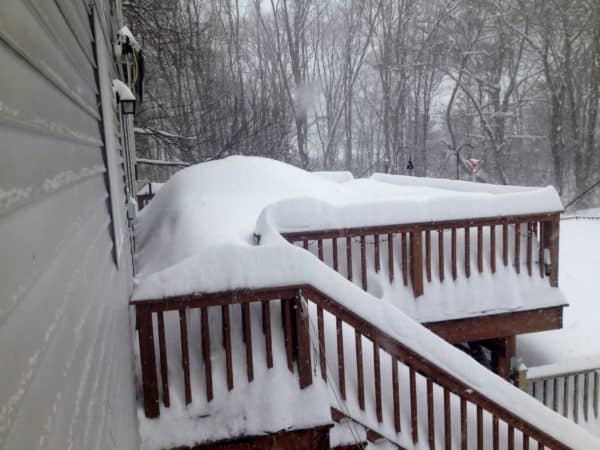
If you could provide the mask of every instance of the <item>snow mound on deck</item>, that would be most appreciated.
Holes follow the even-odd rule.
[[[369,179],[347,180],[341,184],[336,177],[324,177],[267,158],[234,156],[224,159],[196,165],[178,172],[141,213],[137,227],[138,261],[139,275],[143,276],[170,266],[208,247],[226,243],[253,245],[253,232],[264,233],[267,216],[271,226],[280,232],[325,228],[337,228],[419,222],[542,212],[560,211],[563,207],[554,188],[521,188],[427,179],[418,182],[416,178],[388,175],[376,175]]]
[[[258,214],[268,205],[286,198],[310,195],[318,197],[320,193],[334,193],[341,189],[339,184],[286,164],[265,158],[232,156],[228,158],[192,166],[180,171],[171,178],[148,206],[141,211],[136,229],[138,254],[138,276],[142,276],[161,270],[185,259],[207,248],[224,244],[253,245],[253,234]]]

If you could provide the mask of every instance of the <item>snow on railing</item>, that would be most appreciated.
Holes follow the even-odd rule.
[[[565,360],[555,363],[541,366],[525,368],[519,371],[524,382],[521,387],[534,397],[555,411],[572,420],[576,423],[580,423],[583,415],[583,421],[587,422],[593,418],[597,420],[599,416],[600,390],[600,355]]]
[[[136,311],[136,328],[138,332],[144,409],[146,417],[153,418],[160,416],[160,399],[167,409],[170,405],[170,389],[178,388],[183,390],[186,405],[193,401],[190,358],[199,354],[203,362],[195,361],[194,366],[203,366],[207,402],[213,400],[213,373],[224,373],[228,390],[234,389],[234,370],[241,370],[232,360],[232,327],[230,309],[241,306],[242,337],[245,350],[245,371],[249,383],[254,379],[255,351],[265,351],[267,367],[273,368],[273,342],[279,315],[282,328],[287,366],[290,372],[297,371],[300,388],[305,388],[313,384],[313,373],[335,387],[341,398],[333,407],[349,417],[365,422],[377,433],[401,446],[423,442],[425,432],[429,449],[434,448],[442,436],[447,449],[456,444],[464,449],[476,442],[478,448],[499,448],[500,442],[507,443],[508,448],[528,448],[532,442],[539,448],[568,449],[575,445],[566,438],[557,438],[557,434],[533,424],[530,418],[520,416],[482,392],[477,385],[464,381],[404,344],[385,331],[323,292],[309,284],[259,289],[249,289],[208,294],[193,294],[163,299],[133,301]],[[182,376],[175,374],[174,380],[183,379],[183,385],[170,386],[165,333],[166,314],[177,316]],[[225,356],[225,371],[212,368],[211,343],[213,339],[222,339]],[[264,343],[258,343],[251,330],[252,312],[257,313],[259,307]],[[220,310],[221,323],[217,334],[217,323],[209,320],[209,309]],[[572,436],[567,423],[561,423],[561,436]],[[201,330],[190,340],[190,327],[197,323]],[[528,397],[521,398],[515,389],[515,401],[523,403]],[[199,320],[189,321],[193,311],[197,311]],[[276,307],[280,307],[281,315],[272,313]],[[179,353],[171,344],[169,352]],[[444,416],[440,424],[439,414],[440,408]],[[312,367],[313,356],[319,367]],[[158,338],[158,356],[154,345]],[[190,348],[190,342],[201,349]]]
[[[375,272],[386,271],[392,283],[394,279],[395,258],[401,270],[402,280],[406,287],[410,281],[415,298],[423,295],[426,281],[431,282],[433,276],[437,276],[441,282],[446,278],[447,252],[450,258],[450,275],[455,281],[461,272],[469,279],[472,270],[496,272],[496,264],[512,265],[517,273],[526,270],[529,276],[533,276],[535,264],[540,277],[548,276],[551,286],[558,286],[559,213],[494,217],[421,223],[292,232],[281,233],[289,242],[300,245],[316,254],[323,261],[327,252],[332,256],[327,258],[331,267],[351,281],[356,277],[352,269],[358,267],[360,272],[360,286],[367,291],[367,246],[372,247],[373,268]],[[463,260],[464,269],[459,271],[459,259]],[[484,259],[488,260],[489,267],[484,267]],[[537,255],[534,250],[534,242],[537,249]]]

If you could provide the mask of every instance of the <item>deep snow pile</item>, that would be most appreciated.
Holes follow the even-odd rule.
[[[267,243],[270,231],[276,230],[271,240],[282,241],[278,232],[431,221],[513,214],[557,211],[562,207],[554,188],[506,187],[473,183],[376,174],[370,179],[354,179],[346,172],[310,173],[282,163],[261,158],[230,157],[226,159],[198,165],[179,172],[141,213],[137,228],[138,274],[142,281],[135,294],[136,298],[160,297],[218,288],[227,290],[232,280],[249,282],[247,269],[239,263],[226,270],[228,263],[221,255],[231,255],[243,247],[254,246],[254,233],[263,235],[261,243]],[[426,285],[424,296],[415,302],[410,288],[403,285],[397,276],[394,283],[389,283],[386,267],[377,273],[372,266],[372,245],[367,250],[369,292],[397,306],[410,316],[422,322],[427,322],[567,304],[561,291],[550,287],[546,279],[517,275],[513,269],[496,263],[497,273],[473,273],[468,278],[461,274],[455,282],[441,282],[435,277]],[[216,259],[212,266],[205,265],[206,279],[195,273],[196,265],[190,263],[177,266],[178,276],[159,274],[164,269],[201,254],[197,261]],[[253,267],[260,252],[281,252],[280,247],[246,253],[238,256]],[[272,266],[264,266],[259,283],[269,283]],[[437,243],[433,241],[432,259],[437,265]],[[489,250],[486,245],[485,264],[489,266]],[[340,271],[345,272],[345,259],[341,258]],[[386,258],[387,246],[382,245],[382,258]],[[462,236],[459,232],[457,245],[462,248]],[[477,248],[471,245],[473,260]],[[451,248],[447,234],[446,248]]]
[[[178,172],[141,213],[136,232],[139,251],[137,260],[140,277],[159,271],[210,247],[222,244],[238,244],[253,245],[253,232],[262,233],[265,226],[275,227],[279,232],[302,230],[419,222],[528,213],[559,211],[563,208],[554,188],[482,187],[482,184],[462,182],[459,188],[450,189],[454,182],[448,181],[444,183],[428,179],[418,182],[412,177],[393,177],[377,175],[367,180],[361,179],[338,182],[341,177],[334,175],[316,175],[282,163],[262,158],[238,156],[197,165]]]
[[[589,318],[600,318],[600,279],[598,270],[600,266],[600,220],[572,219],[573,216],[578,217],[585,216],[600,217],[600,209],[574,213],[573,215],[565,215],[560,224],[560,258],[559,285],[569,301],[570,306],[564,309],[563,328],[542,333],[535,333],[518,337],[518,350],[527,366],[534,366],[555,363],[572,358],[596,355],[600,357],[600,334],[596,320]]]
[[[233,157],[185,169],[174,176],[140,215],[138,225],[138,262],[140,281],[134,295],[136,299],[154,298],[194,292],[210,292],[233,289],[309,283],[431,361],[498,403],[575,448],[586,449],[598,447],[600,443],[593,437],[493,374],[469,357],[424,328],[393,305],[378,300],[330,269],[311,254],[286,242],[280,235],[280,230],[308,227],[367,225],[461,218],[465,217],[560,210],[560,203],[553,188],[503,193],[460,192],[423,186],[410,186],[366,180],[337,183],[283,164],[259,158]],[[261,246],[253,246],[253,233],[261,233]],[[231,404],[229,414],[235,414],[235,404]],[[269,206],[282,201],[285,207]],[[292,196],[301,198],[293,203]],[[306,408],[314,406],[307,401]]]

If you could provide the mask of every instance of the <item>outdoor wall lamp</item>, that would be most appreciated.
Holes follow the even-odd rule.
[[[127,85],[118,79],[114,79],[112,82],[113,93],[114,93],[117,103],[120,104],[121,109],[121,113],[124,115],[135,114],[136,98],[131,91]]]

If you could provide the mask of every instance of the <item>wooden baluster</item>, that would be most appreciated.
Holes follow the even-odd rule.
[[[414,368],[410,367],[409,370],[410,399],[411,422],[411,426],[412,438],[414,444],[418,443],[418,407],[417,403],[416,380],[416,373]]]
[[[531,383],[532,385],[532,395],[535,399],[536,397],[536,387],[537,383],[534,379]]]
[[[483,228],[481,225],[477,227],[477,256],[478,272],[482,274],[483,268]]]
[[[457,263],[456,232],[456,228],[452,228],[451,231],[451,267],[453,280],[456,280],[457,276]]]
[[[227,339],[227,337],[225,335],[225,327],[221,326],[221,330],[222,338],[221,342],[223,345],[223,351],[225,348],[225,342]],[[221,323],[222,325],[225,320],[225,308],[221,308]]]
[[[588,415],[589,405],[589,373],[585,373],[584,375],[583,404],[584,419],[587,423],[589,414]]]
[[[332,238],[332,243],[333,263],[333,268],[337,273],[339,264],[338,259],[338,253],[337,238],[333,237],[335,238]]]
[[[184,376],[185,398],[186,404],[191,404],[192,398],[190,381],[189,358],[189,347],[188,340],[187,321],[186,310],[183,308],[179,309],[180,327],[181,350],[182,354],[182,367]]]
[[[388,236],[388,267],[390,283],[392,283],[394,279],[394,265],[393,244],[393,233],[390,233],[386,236]]]
[[[451,432],[452,434],[451,413],[450,396],[450,392],[448,388],[444,387],[444,397],[443,401],[444,409],[444,430],[445,446],[445,450],[451,450],[452,444],[452,439]]]
[[[563,376],[563,416],[568,418],[568,414],[569,386],[569,376],[565,376],[564,378]]]
[[[557,378],[554,378],[553,381],[553,409],[554,411],[558,411],[558,385]]]
[[[445,262],[444,257],[444,229],[440,229],[438,232],[438,265],[440,282],[444,282],[444,266]]]
[[[396,432],[399,433],[401,432],[400,407],[400,403],[398,377],[398,362],[396,357],[392,355],[391,359],[392,369],[392,378],[393,400],[394,422]]]
[[[323,380],[327,382],[326,350],[325,344],[324,327],[324,318],[322,306],[318,306],[317,309],[318,334],[319,348],[319,353],[320,369]]]
[[[359,332],[355,328],[355,343],[356,355],[357,385],[359,406],[361,410],[365,409],[364,375],[363,368],[362,341],[362,337]]]
[[[493,450],[499,450],[499,420],[497,416],[493,414],[492,424],[493,424],[492,428]]]
[[[540,442],[538,442],[538,450],[544,450],[544,444]]]
[[[477,415],[476,419],[477,423],[477,450],[482,450],[484,449],[483,442],[483,411],[482,407],[478,405],[477,408]]]
[[[336,317],[337,348],[338,360],[338,367],[339,387],[341,396],[344,401],[346,398],[345,381],[344,358],[343,331],[341,319]]]
[[[200,308],[201,333],[202,337],[202,353],[205,370],[206,394],[208,403],[213,399],[213,391],[212,372],[210,350],[210,333],[208,315],[208,308],[205,306]]]
[[[428,434],[429,450],[435,450],[435,433],[434,410],[433,383],[432,378],[427,378],[427,412],[428,430]]]
[[[303,242],[303,248],[306,250],[310,249],[309,248],[309,243],[307,239],[304,239]]]
[[[406,234],[404,231],[401,235],[401,250],[402,266],[402,270],[403,282],[406,287],[408,283],[408,269],[407,246],[407,241]]]
[[[495,225],[490,225],[490,263],[492,275],[496,270],[496,236]]]
[[[550,245],[551,271],[550,280],[551,286],[556,287],[558,286],[558,274],[559,266],[558,268],[559,248],[559,217],[557,216],[551,221]]]
[[[514,450],[515,446],[515,439],[514,432],[514,428],[513,426],[509,424],[508,427],[508,450]]]
[[[421,296],[424,290],[423,283],[423,272],[422,249],[422,232],[419,230],[417,231],[410,232],[410,258],[411,262],[410,265],[411,281],[415,298]]]
[[[470,228],[465,226],[464,231],[464,256],[465,274],[468,279],[470,276],[470,262],[471,258],[470,247]]]
[[[226,373],[228,390],[232,390],[234,386],[233,379],[232,349],[231,345],[230,322],[229,309],[228,305],[222,305],[222,318],[223,338],[224,336],[223,344],[225,349],[226,357]]]
[[[322,239],[318,239],[317,241],[318,251],[318,257],[322,262],[324,258],[323,251],[323,243]]]
[[[508,267],[508,248],[509,244],[508,239],[509,239],[508,234],[508,224],[503,222],[502,227],[502,252],[503,264]]]
[[[379,348],[377,344],[373,341],[373,350],[374,372],[375,397],[376,405],[376,414],[378,422],[380,423],[383,421],[382,412],[382,406],[381,385],[380,362]]]
[[[378,233],[373,235],[374,241],[374,264],[376,273],[380,272],[380,246],[379,237]]]
[[[353,276],[352,271],[352,239],[349,235],[346,238],[346,249],[347,271],[347,277],[349,281],[352,281]]]
[[[360,238],[360,242],[361,264],[361,274],[362,286],[363,290],[367,291],[367,283],[366,260],[366,236],[361,234]]]
[[[267,362],[267,367],[272,369],[273,365],[272,342],[272,336],[270,316],[270,301],[262,301],[263,321],[263,329],[265,336],[265,343]]]
[[[528,434],[527,436],[524,432],[523,434],[523,450],[529,450],[529,446],[530,438]]]
[[[269,303],[266,301],[261,301],[262,324],[262,326],[263,335],[265,335],[267,331],[267,324],[266,317],[267,311],[269,307]]]
[[[166,351],[164,322],[163,311],[157,311],[158,325],[159,348],[160,362],[160,368],[162,387],[162,394],[163,404],[167,407],[171,406],[170,405],[169,386],[168,379],[167,352]]]
[[[544,230],[544,222],[540,221],[539,224],[540,229],[538,234],[539,242],[539,252],[538,256],[539,262],[539,267],[540,277],[543,278],[545,273],[544,256],[545,243],[544,242],[545,235]]]
[[[547,403],[547,383],[548,379],[544,379],[542,382],[542,401],[544,405],[548,406]]]
[[[253,365],[252,342],[251,325],[250,306],[248,302],[242,304],[242,320],[246,325],[242,328],[244,328],[244,338],[246,349],[247,378],[249,382],[253,381]]]
[[[594,381],[593,402],[594,414],[595,418],[598,418],[599,401],[600,381],[600,375],[597,370],[594,373]]]
[[[520,272],[520,243],[521,239],[520,234],[520,225],[522,225],[518,222],[514,224],[515,249],[514,260],[515,270],[518,275]]]
[[[467,403],[465,398],[461,397],[460,400],[460,414],[461,420],[460,424],[461,434],[461,450],[467,450],[468,440],[468,435],[467,412]]]
[[[311,349],[308,310],[308,305],[303,300],[301,296],[297,296],[292,303],[292,313],[294,314],[295,330],[296,335],[295,339],[297,358],[300,389],[304,389],[312,384],[312,368]]]
[[[137,324],[141,366],[142,386],[145,416],[149,418],[156,418],[160,415],[158,384],[156,366],[156,361],[153,332],[152,317],[152,312],[148,307],[142,304],[136,305],[136,320]]]
[[[288,368],[293,373],[293,341],[292,330],[291,307],[291,301],[288,299],[281,299],[281,305],[283,317],[284,337]]]
[[[431,282],[432,277],[431,270],[431,232],[429,229],[425,231],[425,254],[426,266],[426,270],[427,282]]]
[[[246,342],[246,332],[248,325],[247,317],[244,314],[244,304],[240,302],[239,307],[240,305],[241,315],[242,321],[241,319],[242,329],[242,339],[245,344]]]
[[[533,222],[528,222],[527,225],[527,255],[526,255],[528,275],[532,276],[532,253],[533,231]]]
[[[577,374],[576,374],[574,375],[573,376],[574,384],[573,405],[573,414],[575,423],[579,422],[579,378]]]

